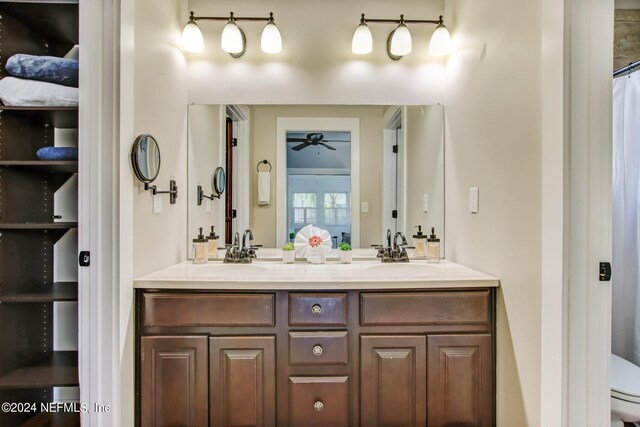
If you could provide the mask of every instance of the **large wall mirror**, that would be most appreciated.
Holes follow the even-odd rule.
[[[441,106],[323,105],[189,105],[189,177],[188,225],[190,238],[200,226],[208,230],[212,224],[220,231],[221,242],[231,243],[234,233],[252,229],[256,242],[268,247],[281,247],[302,227],[310,223],[327,229],[334,238],[334,245],[347,240],[355,249],[383,243],[387,229],[404,232],[410,244],[417,224],[426,230],[434,226],[439,237],[444,238],[444,110]],[[197,205],[197,185],[208,187],[216,167],[226,168],[226,190],[221,198]]]

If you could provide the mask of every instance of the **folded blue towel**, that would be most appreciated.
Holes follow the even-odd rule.
[[[38,56],[23,54],[17,54],[10,57],[7,61],[5,68],[13,76],[26,79],[36,80],[68,86],[74,87],[78,87],[78,60],[47,56]]]
[[[67,160],[78,160],[78,148],[72,147],[45,147],[38,150],[36,154],[40,160],[58,161]]]

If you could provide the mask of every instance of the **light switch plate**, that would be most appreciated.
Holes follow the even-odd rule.
[[[156,214],[157,214],[161,213],[162,209],[162,200],[160,195],[153,195],[153,213]]]
[[[210,213],[212,210],[212,205],[211,200],[207,199],[204,201],[205,207],[205,211],[206,213]]]
[[[428,194],[424,193],[426,194],[423,194],[422,205],[423,203],[423,211],[424,213],[428,213]]]
[[[361,205],[361,212],[364,213],[368,213],[369,211],[369,206],[368,202],[362,202]]]
[[[479,209],[478,210],[479,204],[479,188],[477,187],[471,187],[469,193],[469,205],[470,213],[475,214],[477,214]]]

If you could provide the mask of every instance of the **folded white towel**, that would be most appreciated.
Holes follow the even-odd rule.
[[[46,82],[22,79],[11,77],[6,77],[0,80],[0,99],[5,106],[53,106],[74,107],[78,106],[79,91],[78,88],[70,87]]]
[[[258,205],[268,205],[270,202],[270,172],[258,172]]]

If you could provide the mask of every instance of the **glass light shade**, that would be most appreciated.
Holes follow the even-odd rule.
[[[229,21],[225,26],[222,33],[221,38],[221,47],[225,52],[234,54],[241,53],[244,48],[243,44],[243,40],[241,32],[238,26],[233,21]]]
[[[353,36],[352,43],[352,53],[362,55],[371,53],[373,44],[371,32],[367,24],[363,22],[356,29]]]
[[[282,52],[282,42],[281,35],[277,27],[273,21],[269,21],[263,30],[261,37],[261,48],[263,52],[271,54],[276,54]]]
[[[203,36],[198,26],[195,21],[190,20],[185,26],[183,30],[181,38],[182,48],[189,52],[198,53],[204,50]]]
[[[411,53],[412,49],[412,40],[411,35],[408,28],[404,24],[400,24],[396,29],[392,37],[390,47],[390,51],[392,55],[399,56],[403,56]]]
[[[441,56],[450,53],[452,44],[450,34],[446,27],[442,24],[439,24],[436,28],[431,38],[429,46],[429,51],[431,55],[436,56]]]

